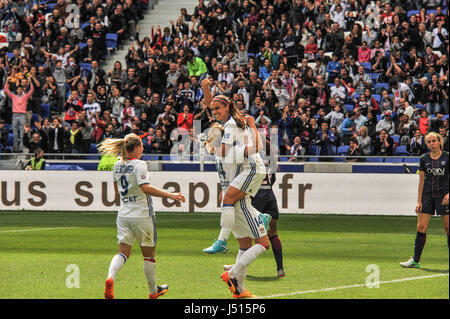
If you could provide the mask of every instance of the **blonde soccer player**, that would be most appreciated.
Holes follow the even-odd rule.
[[[251,197],[257,192],[266,173],[264,164],[258,152],[261,142],[259,135],[252,117],[245,118],[239,113],[232,100],[225,96],[215,96],[211,103],[211,109],[215,119],[223,123],[223,135],[220,145],[215,145],[214,152],[217,156],[221,157],[224,165],[234,165],[233,169],[234,173],[227,188],[223,193],[221,212],[221,236],[228,236],[231,231],[238,240],[240,249],[235,263],[230,270],[224,272],[221,277],[227,284],[235,298],[244,298],[253,296],[246,288],[244,284],[247,268],[256,258],[271,247],[261,215],[251,204]]]
[[[143,270],[148,283],[150,299],[155,299],[169,291],[167,285],[157,286],[156,281],[156,264],[155,257],[156,237],[155,214],[152,203],[152,196],[168,198],[178,202],[185,202],[185,197],[180,193],[170,193],[151,185],[146,163],[140,160],[143,152],[143,143],[137,135],[132,133],[127,135],[122,139],[105,139],[98,147],[100,155],[108,154],[117,156],[121,159],[114,164],[113,179],[115,192],[120,195],[120,206],[116,220],[118,244],[118,252],[111,261],[107,278],[105,284],[105,299],[114,299],[114,281],[118,272],[130,257],[133,243],[137,240],[144,258]]]
[[[426,241],[426,233],[431,216],[435,214],[441,215],[445,231],[447,235],[447,244],[450,248],[449,237],[449,153],[443,150],[442,137],[434,131],[425,136],[425,142],[430,151],[420,157],[418,170],[419,174],[418,198],[415,211],[418,216],[417,229],[414,248],[414,257],[405,262],[401,262],[400,265],[405,268],[420,268],[420,260]]]

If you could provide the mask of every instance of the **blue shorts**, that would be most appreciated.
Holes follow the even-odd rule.
[[[422,199],[422,213],[433,215],[437,214],[438,215],[449,215],[449,205],[442,205],[442,203],[443,199],[446,194],[439,194],[439,197],[435,198],[434,198],[430,195],[423,194]]]

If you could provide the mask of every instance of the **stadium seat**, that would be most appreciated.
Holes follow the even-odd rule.
[[[90,22],[84,22],[80,24],[80,29],[82,30],[90,25]]]
[[[381,102],[381,98],[382,98],[380,94],[372,94],[372,97],[378,102],[376,103],[380,103]]]
[[[84,70],[91,71],[91,63],[80,63],[80,68]]]
[[[9,133],[8,136],[8,137],[7,141],[6,146],[13,146],[14,140],[14,135],[13,133]]]
[[[400,136],[401,135],[396,134],[392,135],[392,136],[394,143],[397,143],[397,145],[400,141]]]
[[[372,86],[374,86],[377,82],[380,75],[380,73],[369,73],[371,77],[372,81]]]
[[[354,105],[348,104],[344,104],[345,111],[348,112],[352,112],[354,109]]]
[[[360,62],[360,65],[363,66],[365,67],[363,68],[367,71],[365,72],[371,72],[372,66],[370,62]]]
[[[378,123],[381,119],[382,121],[382,115],[378,114],[376,115],[377,121]]]
[[[313,145],[312,145],[308,147],[308,154],[313,155],[319,155],[317,154],[318,150],[317,146]]]
[[[401,145],[397,147],[396,146],[394,153],[394,155],[401,156],[408,156],[410,155],[408,151],[407,152],[407,148],[406,145]]]
[[[118,35],[113,33],[107,33],[106,36],[106,44],[108,49],[117,49],[118,37]]]
[[[426,106],[421,104],[416,104],[415,107],[419,109],[426,109]]]
[[[408,19],[409,19],[411,15],[417,15],[419,14],[419,10],[411,10],[407,12],[407,15]]]
[[[337,155],[343,155],[348,151],[349,147],[349,145],[342,145],[338,147],[337,150]]]
[[[309,162],[318,162],[318,157],[310,157],[308,158]]]
[[[442,119],[443,121],[449,118],[449,114],[444,114],[446,115],[443,115]]]
[[[382,157],[373,157],[369,156],[368,158],[367,156],[365,162],[384,162],[384,158]]]
[[[149,161],[153,160],[153,156],[151,155],[143,155],[141,159],[144,160]]]
[[[437,10],[433,9],[429,9],[428,11],[427,9],[427,15],[431,15],[429,14],[434,13],[436,15],[437,14]]]
[[[81,55],[81,53],[82,49],[87,46],[87,43],[81,42],[79,43],[78,44],[78,48]]]
[[[386,157],[385,160],[386,163],[403,163],[403,158],[399,157]]]
[[[164,155],[163,157],[162,155],[162,160],[165,161],[170,161],[171,160],[171,156],[169,155]]]
[[[389,90],[389,84],[387,83],[377,83],[374,85],[374,89],[376,93],[380,94],[383,89]]]
[[[89,153],[94,154],[95,152],[95,155],[98,151],[97,150],[97,145],[94,143],[92,143],[90,144]]]
[[[418,164],[419,162],[419,158],[415,157],[405,157],[403,161],[405,163],[409,163]]]
[[[278,161],[283,162],[289,161],[289,157],[285,156],[280,156],[278,159]]]
[[[41,104],[42,110],[41,116],[43,119],[48,118],[50,119],[51,114],[50,113],[50,105],[48,104]]]

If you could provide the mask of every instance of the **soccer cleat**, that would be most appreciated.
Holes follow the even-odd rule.
[[[161,296],[168,292],[168,285],[163,285],[161,286],[157,286],[157,292],[154,294],[149,293],[149,299],[156,299]]]
[[[240,295],[237,279],[233,278],[230,277],[228,271],[225,271],[221,276],[222,280],[227,284],[230,290],[233,294]]]
[[[226,271],[228,271],[235,265],[223,265],[223,269]]]
[[[213,245],[203,250],[204,253],[212,254],[219,253],[226,253],[228,250],[227,243],[226,241],[216,240],[213,244]]]
[[[281,269],[277,270],[277,276],[280,277],[284,277],[285,276],[285,272],[284,269]]]
[[[265,214],[261,213],[261,218],[263,223],[266,230],[267,233],[269,230],[269,224],[272,218],[269,214]]]
[[[416,262],[412,259],[409,260],[405,262],[401,262],[400,265],[405,268],[420,268],[420,263],[418,262]]]
[[[250,291],[246,290],[244,290],[241,294],[237,295],[238,294],[233,294],[233,298],[242,299],[248,298],[252,298],[256,297],[252,295]]]
[[[114,299],[114,290],[113,288],[114,282],[113,278],[108,278],[105,283],[105,299]]]

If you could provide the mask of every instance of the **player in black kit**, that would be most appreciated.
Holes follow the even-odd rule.
[[[277,164],[274,151],[271,147],[269,140],[266,138],[266,154],[261,154],[262,157],[266,166],[266,176],[262,182],[258,191],[252,199],[252,206],[262,213],[268,214],[272,217],[269,226],[268,235],[277,266],[277,277],[284,277],[285,273],[283,263],[282,245],[277,233],[277,222],[279,218],[279,214],[277,200],[273,191],[272,187],[275,183],[276,177],[275,173],[277,168]]]
[[[414,257],[408,261],[400,263],[401,266],[407,268],[420,268],[420,259],[426,240],[426,233],[431,216],[436,213],[442,216],[443,223],[447,236],[447,244],[450,249],[449,235],[449,153],[442,150],[442,137],[436,133],[432,132],[426,135],[425,141],[430,151],[420,157],[419,166],[420,177],[418,189],[418,201],[416,207],[416,213],[418,216],[417,231],[414,250]]]

